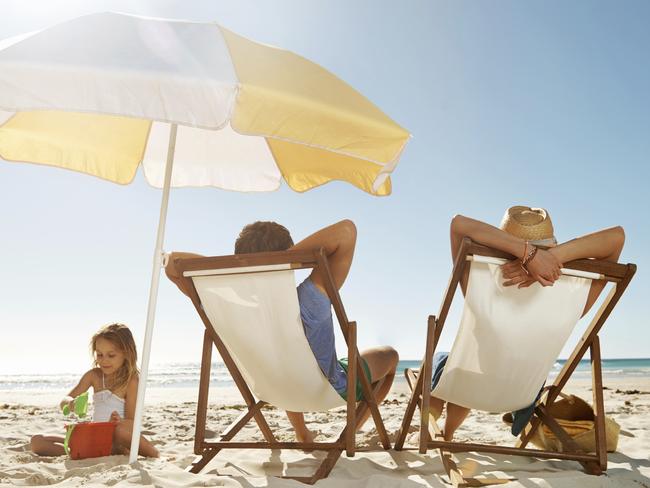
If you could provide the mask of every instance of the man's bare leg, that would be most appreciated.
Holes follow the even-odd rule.
[[[365,359],[368,365],[373,383],[383,381],[375,395],[375,399],[378,405],[384,400],[391,388],[395,375],[397,365],[399,360],[399,356],[396,350],[389,346],[380,346],[361,351],[361,356]],[[360,429],[367,420],[370,415],[370,410],[367,408],[363,415],[357,422],[358,429]]]
[[[301,412],[294,412],[286,411],[287,416],[296,434],[296,438],[298,442],[314,442],[316,434],[315,432],[309,430],[306,425],[304,418],[304,414]]]

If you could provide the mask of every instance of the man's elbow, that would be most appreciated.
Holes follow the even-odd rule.
[[[164,268],[165,273],[167,277],[171,280],[175,278],[177,274],[175,266],[172,261],[171,257],[171,255],[167,264]]]
[[[341,238],[348,242],[352,242],[352,243],[356,242],[357,234],[357,230],[356,226],[353,221],[348,219],[343,219],[345,220],[340,221],[337,225]]]

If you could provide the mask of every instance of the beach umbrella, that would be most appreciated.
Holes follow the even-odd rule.
[[[146,182],[163,190],[155,249],[130,461],[136,461],[160,273],[169,188],[209,186],[236,191],[268,191],[278,189],[282,180],[299,193],[333,180],[344,180],[373,195],[389,195],[391,188],[390,177],[410,136],[406,131],[355,90],[323,68],[291,52],[253,42],[214,23],[167,20],[112,13],[97,13],[73,19],[43,30],[0,41],[0,157],[7,161],[39,163],[79,171],[123,185],[132,181],[141,163]]]

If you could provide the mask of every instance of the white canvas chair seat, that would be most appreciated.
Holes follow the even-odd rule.
[[[513,411],[530,405],[535,399],[583,311],[591,283],[589,279],[563,275],[551,287],[543,287],[537,283],[527,288],[520,289],[515,286],[504,287],[500,266],[479,262],[472,262],[460,326],[442,375],[432,395],[446,401],[470,408],[493,412]]]
[[[391,444],[374,396],[383,382],[372,385],[364,375],[357,345],[357,323],[348,319],[340,296],[331,275],[327,258],[323,249],[243,254],[230,256],[173,258],[174,267],[181,275],[175,282],[191,300],[206,329],[204,333],[194,446],[195,459],[186,470],[198,474],[223,449],[304,449],[327,452],[311,476],[297,476],[284,473],[282,477],[312,484],[328,475],[344,450],[349,458],[355,455],[357,426],[368,410],[371,414],[383,449],[390,450]],[[346,344],[350,384],[361,383],[362,398],[357,400],[355,388],[349,388],[345,399],[339,396],[321,370],[307,340],[301,319],[294,273],[296,269],[319,270]],[[293,412],[326,411],[336,407],[345,407],[346,424],[334,439],[289,442],[277,440],[264,414],[266,405]],[[245,409],[220,435],[208,434],[207,423],[208,397],[213,346],[217,349],[246,405]],[[253,420],[265,440],[239,442],[235,438]]]
[[[247,384],[257,398],[282,409],[299,412],[322,411],[345,405],[345,400],[336,392],[322,372],[307,341],[301,321],[294,274],[293,270],[255,272],[250,268],[242,270],[216,270],[219,274],[208,274],[210,271],[201,272],[202,276],[191,276],[205,312],[217,334],[221,337]]]
[[[607,467],[607,446],[605,425],[599,332],[634,275],[637,266],[592,259],[581,259],[563,263],[562,276],[550,287],[543,287],[536,283],[527,288],[505,287],[499,264],[516,258],[502,251],[477,244],[465,236],[458,249],[450,280],[437,315],[428,316],[425,353],[419,370],[405,370],[407,383],[412,393],[395,440],[395,450],[403,450],[415,410],[420,407],[419,452],[425,454],[430,448],[438,448],[446,474],[454,486],[477,486],[512,482],[512,478],[479,479],[465,476],[454,458],[457,453],[473,451],[483,453],[578,461],[589,474],[600,475]],[[493,412],[513,411],[532,404],[584,309],[592,281],[596,279],[611,283],[613,287],[586,328],[561,370],[535,407],[515,446],[507,446],[492,442],[447,440],[430,405],[432,396],[469,408]],[[585,453],[550,413],[549,408],[565,386],[588,350],[591,358],[596,454]],[[466,275],[468,279],[460,327],[437,386],[432,390],[433,359],[454,298]],[[526,447],[542,426],[553,432],[562,444],[560,452]]]

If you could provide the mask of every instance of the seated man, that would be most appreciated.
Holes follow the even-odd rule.
[[[241,254],[273,251],[323,249],[328,259],[330,270],[335,286],[340,289],[348,274],[353,258],[356,241],[356,226],[349,220],[344,220],[317,231],[295,245],[288,230],[275,222],[255,222],[244,227],[235,243],[235,254]],[[336,354],[331,304],[325,290],[324,278],[316,268],[297,288],[302,322],[308,342],[322,371],[337,392],[345,399],[347,392],[347,359],[337,361]],[[371,383],[382,382],[375,397],[378,404],[384,399],[391,387],[399,358],[397,352],[392,347],[385,346],[371,348],[360,352],[365,373]],[[312,442],[315,434],[307,429],[303,414],[299,412],[286,412],[296,434],[298,442]],[[195,254],[175,252],[171,255],[166,270],[167,276],[189,297],[189,292],[180,278],[180,272],[175,268],[173,259],[177,257],[185,258],[201,256]],[[357,399],[361,399],[360,382],[356,385]],[[359,428],[367,419],[370,411],[366,410],[366,414],[359,423]]]
[[[612,227],[571,240],[558,245],[554,235],[552,223],[546,209],[515,206],[507,210],[499,228],[483,222],[459,215],[453,218],[451,224],[451,240],[452,262],[455,262],[458,251],[463,238],[468,237],[478,243],[509,253],[519,258],[501,266],[505,286],[527,287],[537,283],[543,286],[551,286],[560,276],[561,263],[583,258],[593,258],[617,262],[624,244],[625,236],[622,227]],[[469,413],[470,409],[450,403],[446,405],[447,414],[443,431],[445,440],[451,441],[454,433]],[[606,281],[594,280],[591,285],[582,315],[588,312],[606,285]],[[448,354],[438,352],[433,358],[433,390],[441,376]],[[530,407],[515,412],[517,430],[524,428],[534,409]],[[434,416],[439,416],[445,406],[445,401],[432,396],[430,405]],[[463,295],[466,291],[469,274],[469,266],[460,282]]]

